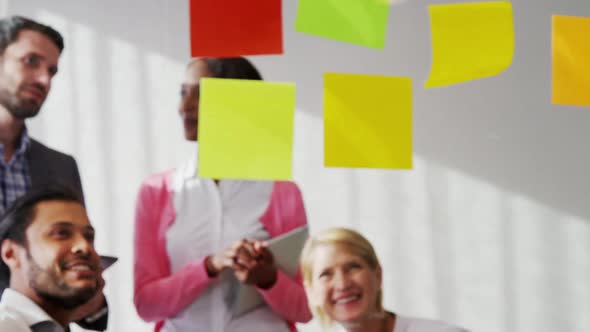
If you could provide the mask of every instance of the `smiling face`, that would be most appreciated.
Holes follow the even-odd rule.
[[[38,113],[50,90],[52,77],[57,73],[58,60],[60,55],[58,47],[46,36],[39,32],[31,30],[22,30],[15,41],[7,46],[0,58],[0,103],[14,118],[23,119],[34,116]]]
[[[88,301],[98,291],[98,280],[100,271],[99,258],[94,248],[94,230],[90,224],[83,206],[76,202],[60,201],[45,201],[37,204],[35,208],[34,218],[26,231],[27,247],[21,247],[16,255],[20,262],[16,277],[20,277],[27,281],[26,287],[38,297],[43,300],[67,309],[71,309]]]
[[[201,60],[196,60],[189,65],[186,70],[184,79],[181,88],[181,99],[179,107],[179,113],[183,123],[185,138],[190,141],[196,141],[198,136],[198,115],[200,83],[201,78],[213,76],[205,62]]]
[[[378,296],[381,286],[381,268],[372,269],[364,259],[351,253],[341,246],[327,244],[317,245],[313,252],[313,260],[311,268],[311,279],[306,285],[309,299],[313,306],[319,307],[331,320],[341,323],[348,323],[361,322],[371,318],[373,314],[378,313]]]

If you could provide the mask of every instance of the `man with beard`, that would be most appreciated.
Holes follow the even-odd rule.
[[[0,214],[17,198],[33,187],[40,187],[49,183],[59,182],[82,193],[81,183],[76,162],[72,157],[48,148],[35,140],[29,137],[24,120],[36,116],[50,91],[52,79],[58,71],[58,61],[64,45],[61,35],[52,28],[22,17],[14,16],[0,20],[0,151],[3,158],[0,158]]]
[[[81,199],[76,193],[65,187],[51,186],[44,189],[34,189],[17,200],[8,210],[0,222],[0,276],[10,279],[9,288],[5,289],[0,300],[0,331],[25,332],[61,332],[69,330],[68,325],[76,316],[75,309],[88,302],[102,287],[100,260],[94,248],[94,230],[90,223]]]
[[[33,188],[41,188],[50,184],[58,183],[74,190],[83,198],[81,182],[76,162],[72,157],[49,148],[28,136],[25,120],[36,115],[42,106],[50,90],[53,77],[58,71],[59,58],[64,46],[63,38],[57,31],[50,27],[23,17],[14,16],[0,20],[0,203],[0,215],[19,197]],[[99,331],[107,329],[108,309],[101,291],[92,302],[80,309],[82,320],[78,323],[83,327]],[[0,279],[0,292],[8,281]]]

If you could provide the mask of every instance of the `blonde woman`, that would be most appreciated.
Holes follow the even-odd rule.
[[[311,309],[325,327],[331,326],[336,321],[345,331],[406,332],[465,332],[466,330],[437,321],[404,317],[385,310],[382,306],[382,269],[372,246],[368,240],[355,231],[343,228],[331,228],[323,231],[308,239],[302,252],[301,259],[301,266],[306,292]]]

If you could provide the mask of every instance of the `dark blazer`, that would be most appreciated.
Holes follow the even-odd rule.
[[[69,187],[79,193],[83,200],[83,193],[81,181],[76,161],[71,156],[52,149],[31,138],[29,147],[25,153],[30,175],[32,188],[42,187],[51,184],[60,184]]]

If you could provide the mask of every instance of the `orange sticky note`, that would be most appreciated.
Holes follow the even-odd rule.
[[[282,27],[282,17],[281,0],[258,0],[254,1],[236,0],[190,0],[190,22],[191,56],[196,57],[232,57],[244,55],[275,54],[283,54]]]
[[[552,61],[553,65],[552,70],[553,79],[552,94],[552,102],[556,104],[582,106],[590,106],[590,18],[586,17],[558,16],[553,16],[552,21]]]

